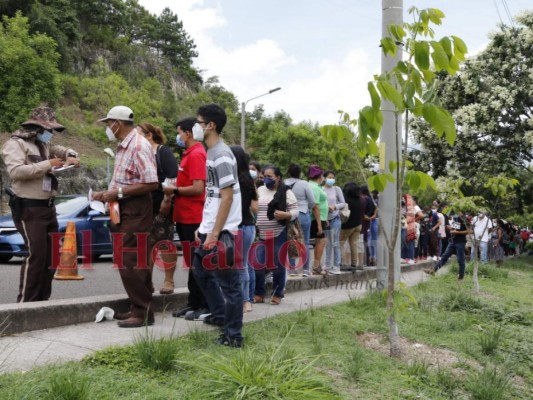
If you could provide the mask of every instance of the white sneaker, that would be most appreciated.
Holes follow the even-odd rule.
[[[341,273],[340,268],[337,267],[327,271],[329,273],[327,274],[334,275],[340,275]]]
[[[412,264],[411,265],[416,263],[417,262],[413,259],[409,259],[411,260],[408,260],[408,264]]]

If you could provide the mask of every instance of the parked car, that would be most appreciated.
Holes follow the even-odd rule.
[[[78,256],[82,256],[89,253],[89,247],[83,252],[83,246],[90,246],[91,257],[93,261],[97,259],[102,255],[112,254],[112,246],[109,228],[109,216],[91,209],[86,196],[79,195],[77,196],[59,196],[56,202],[56,209],[59,227],[59,232],[65,232],[68,221],[74,221],[76,226],[76,232]],[[15,228],[11,215],[0,216],[0,263],[5,263],[15,256],[27,256],[27,248],[22,237]],[[91,237],[90,243],[83,243],[82,237],[87,237],[88,234],[83,235],[81,231],[90,231]]]

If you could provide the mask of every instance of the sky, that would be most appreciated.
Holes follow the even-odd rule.
[[[176,13],[196,45],[199,56],[193,64],[202,71],[203,80],[216,75],[221,85],[236,95],[240,103],[281,86],[281,90],[247,103],[246,110],[250,111],[261,103],[268,115],[284,109],[296,123],[303,120],[327,124],[338,123],[338,109],[356,116],[358,110],[370,103],[366,88],[373,75],[380,72],[381,55],[380,51],[382,0],[139,0],[140,4],[154,14],[159,14],[166,6]],[[436,29],[436,39],[449,35],[460,36],[468,44],[470,54],[475,54],[483,49],[489,41],[489,33],[498,29],[498,23],[512,24],[509,15],[513,16],[526,9],[533,10],[532,0],[403,0],[404,20],[409,20],[408,9],[415,4],[418,8],[438,8],[446,14],[442,26]]]

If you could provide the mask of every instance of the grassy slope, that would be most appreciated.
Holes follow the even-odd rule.
[[[108,349],[77,363],[51,368],[40,368],[25,374],[9,374],[0,376],[0,399],[51,398],[49,393],[84,387],[88,398],[111,399],[212,399],[245,398],[404,399],[459,399],[473,398],[467,386],[482,364],[494,365],[511,376],[511,387],[506,390],[503,398],[530,398],[533,385],[533,346],[532,342],[533,302],[531,287],[533,268],[533,261],[530,256],[519,261],[508,261],[505,269],[483,268],[481,281],[482,293],[478,298],[471,295],[472,280],[468,277],[460,286],[451,274],[433,279],[412,290],[420,305],[405,312],[400,321],[400,335],[417,342],[453,351],[462,362],[447,367],[427,368],[422,360],[396,360],[361,345],[357,335],[368,332],[386,335],[385,315],[379,294],[338,305],[311,309],[248,324],[245,328],[246,349],[242,351],[221,348],[211,344],[215,334],[199,332],[177,339],[165,344],[164,354],[175,352],[174,358],[179,361],[175,369],[166,372],[151,370],[143,366],[134,347]],[[482,355],[478,337],[496,326],[502,326],[503,335],[496,353],[490,356]],[[315,362],[307,372],[301,369]],[[303,381],[307,391],[297,385]]]

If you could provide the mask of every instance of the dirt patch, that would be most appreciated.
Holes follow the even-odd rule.
[[[502,299],[499,296],[492,294],[480,291],[478,294],[479,297],[485,299],[489,300],[498,301]]]
[[[466,364],[474,368],[480,368],[480,365],[470,360],[466,360],[456,355],[453,351],[446,349],[433,347],[423,343],[414,342],[400,336],[400,340],[402,351],[401,360],[408,364],[414,361],[421,360],[425,360],[432,368],[444,367],[458,373],[465,371],[460,366]],[[388,339],[382,335],[370,332],[368,332],[357,335],[357,340],[365,347],[379,352],[388,356],[390,353],[390,349]]]

